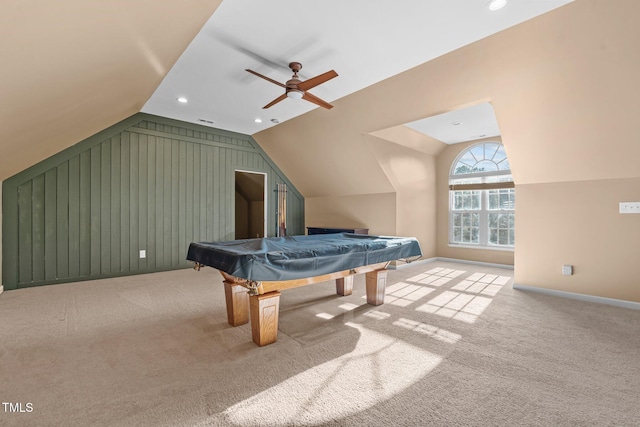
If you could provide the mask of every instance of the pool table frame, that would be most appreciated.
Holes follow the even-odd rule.
[[[356,274],[365,274],[367,303],[375,306],[383,304],[386,284],[388,261],[323,275],[294,280],[278,281],[250,281],[230,275],[224,272],[220,271],[224,279],[225,294],[228,322],[232,326],[237,326],[249,323],[249,313],[251,322],[252,338],[257,345],[264,346],[275,342],[277,338],[280,291],[332,280],[336,281],[336,293],[342,296],[351,295],[353,288],[353,279]]]

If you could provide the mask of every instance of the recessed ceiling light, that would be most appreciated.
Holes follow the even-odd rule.
[[[263,120],[259,118],[255,118],[254,121],[256,123],[261,123],[262,121]]]
[[[271,119],[271,122],[275,124],[278,124],[279,122],[279,120],[275,118]]]
[[[506,6],[507,2],[507,0],[491,0],[488,4],[488,6],[489,10],[494,11],[501,9]]]
[[[462,122],[456,121],[457,122],[452,122],[451,125],[456,126],[458,126],[462,124]]]
[[[178,102],[183,103],[187,103],[188,101],[188,99],[184,97],[178,97],[177,100]]]

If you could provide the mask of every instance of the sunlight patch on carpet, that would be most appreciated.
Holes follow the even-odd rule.
[[[417,311],[434,314],[444,317],[450,318],[468,323],[474,323],[489,305],[493,300],[490,298],[449,291],[445,291],[426,303],[415,309]]]
[[[359,324],[348,321],[346,325],[359,330],[361,335],[353,351],[335,359],[314,367],[230,407],[224,411],[224,415],[233,423],[244,426],[257,425],[315,425],[339,419],[368,409],[394,396],[421,379],[436,367],[441,361],[442,357],[384,334],[370,330]],[[276,421],[272,415],[279,414]]]
[[[451,288],[451,289],[464,292],[491,296],[495,296],[510,279],[509,277],[478,273],[474,273]]]
[[[401,318],[393,322],[393,325],[397,326],[428,336],[437,340],[452,344],[456,343],[463,337],[460,335],[435,326],[426,324],[421,322],[405,318]]]
[[[383,320],[387,319],[391,317],[391,313],[384,312],[377,310],[371,310],[369,311],[364,313],[364,316],[370,317],[375,319],[378,320]]]
[[[335,316],[328,313],[322,312],[321,313],[317,313],[316,316],[317,317],[327,320],[330,320],[334,318]]]

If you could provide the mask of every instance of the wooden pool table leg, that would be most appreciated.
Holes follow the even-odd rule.
[[[385,291],[387,275],[387,270],[382,269],[366,273],[366,289],[367,303],[371,305],[382,305],[384,302]]]
[[[249,297],[246,288],[236,283],[225,280],[224,282],[226,303],[228,322],[231,326],[239,326],[248,323],[249,319]]]
[[[351,295],[353,290],[353,285],[354,275],[350,275],[345,277],[336,279],[336,294],[343,296]]]
[[[274,291],[260,295],[253,295],[249,296],[250,302],[251,321],[252,337],[254,342],[261,347],[272,343],[277,340],[280,292]]]

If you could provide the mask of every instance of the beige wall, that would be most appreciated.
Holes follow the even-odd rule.
[[[373,136],[368,136],[367,141],[369,149],[374,156],[395,191],[395,207],[396,235],[416,237],[420,243],[424,259],[436,256],[436,159],[434,155],[419,152]]]
[[[515,280],[518,284],[611,298],[640,302],[639,246],[640,242],[640,215],[619,214],[619,201],[640,201],[640,178],[601,180],[517,186],[516,225]],[[574,265],[574,276],[562,276],[561,271],[563,263]]]
[[[5,179],[46,158],[140,111],[176,61],[219,5],[222,0],[155,1],[111,1],[96,3],[83,0],[66,0],[61,2],[2,2],[2,15],[0,19],[0,39],[2,43],[2,63],[12,65],[3,67],[0,112],[0,179]]]
[[[375,235],[396,235],[396,197],[394,193],[374,194],[350,196],[316,197],[305,199],[305,223],[307,227],[356,227],[369,228],[369,233]]]
[[[623,264],[615,270],[602,263],[591,264],[585,271],[586,254],[598,254],[608,251],[624,260],[634,248],[630,246],[628,235],[616,232],[603,241],[598,239],[577,239],[540,224],[539,218],[528,211],[555,210],[557,224],[571,224],[582,201],[564,199],[558,208],[543,189],[545,184],[562,185],[578,180],[585,188],[600,188],[600,182],[640,178],[637,162],[640,152],[635,124],[640,113],[637,95],[640,91],[640,52],[638,48],[640,4],[637,0],[618,0],[614,3],[598,0],[579,0],[333,102],[333,110],[318,109],[255,135],[257,140],[307,198],[347,196],[386,193],[396,193],[396,205],[401,206],[409,195],[402,194],[404,186],[397,188],[369,135],[422,118],[481,102],[490,101],[493,105],[516,184],[516,228],[515,272],[517,284],[566,290],[566,279],[555,273],[571,252],[579,256],[576,275],[570,278],[571,292],[640,301],[635,269]],[[596,222],[584,234],[599,234],[605,218],[617,231],[636,219],[614,215],[604,218],[590,213],[586,216]],[[395,230],[420,228],[422,219],[397,214]],[[613,202],[609,191],[594,191],[589,194],[591,206],[609,205]],[[548,250],[540,262],[541,242],[565,248],[563,254]],[[394,144],[385,148],[402,156],[409,145]],[[309,218],[321,215],[316,203],[307,205]],[[436,225],[439,234],[448,227],[439,213]],[[439,243],[436,255],[445,256],[452,253]],[[413,148],[416,157],[424,153]],[[442,208],[442,200],[438,197],[438,209]],[[610,283],[620,284],[617,291]],[[493,253],[490,257],[509,255]]]
[[[1,244],[2,240],[2,209],[0,209],[0,292],[4,291],[3,290],[3,284],[2,279],[3,275],[2,268],[2,247],[3,245]],[[2,199],[2,182],[0,179],[0,202]]]
[[[449,176],[452,164],[456,157],[465,149],[474,144],[484,141],[494,141],[501,142],[501,138],[498,137],[451,145],[447,146],[438,157],[437,163],[437,253],[439,257],[468,260],[491,263],[513,265],[514,263],[514,251],[482,249],[477,249],[454,247],[449,247],[449,238],[448,234],[449,228]],[[518,207],[518,195],[516,192],[516,210]],[[516,222],[519,221],[516,214]]]

